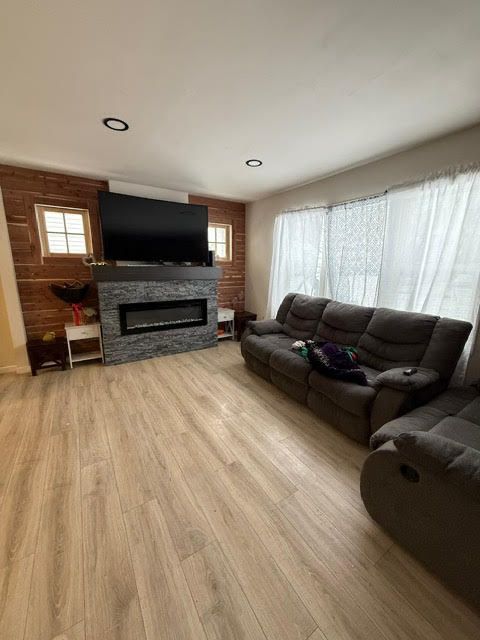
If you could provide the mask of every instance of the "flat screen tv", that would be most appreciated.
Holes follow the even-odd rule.
[[[99,192],[100,215],[103,241],[104,258],[112,260],[150,262],[208,262],[208,210],[206,206],[150,199],[109,192]]]

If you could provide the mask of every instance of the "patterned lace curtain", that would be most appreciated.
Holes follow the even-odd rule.
[[[386,214],[386,195],[382,195],[331,206],[328,210],[327,235],[327,295],[335,300],[361,305],[376,306],[382,261]]]
[[[269,297],[266,317],[275,317],[277,310],[285,295],[290,292],[302,293],[315,296],[324,295],[325,285],[325,273],[324,238],[326,214],[326,208],[319,207],[312,209],[293,212],[285,212],[277,215],[274,225],[273,249],[269,289]]]

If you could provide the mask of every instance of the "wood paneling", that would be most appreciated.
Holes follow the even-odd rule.
[[[26,331],[29,338],[40,337],[49,329],[64,335],[63,324],[72,320],[71,308],[53,295],[48,288],[48,283],[75,279],[91,283],[91,271],[83,265],[79,257],[42,257],[41,248],[35,213],[35,204],[41,204],[88,209],[95,257],[100,258],[102,250],[98,211],[98,190],[108,190],[107,182],[93,179],[0,165],[0,179],[13,258]],[[99,307],[96,288],[93,284],[85,301],[88,306]]]
[[[232,225],[232,262],[217,261],[217,265],[223,269],[223,276],[218,285],[218,300],[219,306],[230,308],[240,311],[244,311],[245,299],[245,204],[197,196],[189,196],[189,202],[193,204],[200,204],[208,206],[208,222]]]
[[[28,338],[41,337],[48,329],[64,335],[63,324],[71,320],[71,306],[64,304],[47,289],[50,282],[78,279],[83,282],[92,282],[90,270],[77,257],[43,257],[37,225],[35,211],[35,204],[84,208],[88,209],[94,254],[99,259],[102,253],[98,206],[98,190],[108,190],[108,183],[104,181],[43,171],[0,165],[0,179],[19,293]],[[189,201],[194,204],[203,204],[208,206],[209,221],[232,225],[232,261],[217,263],[223,270],[223,276],[218,285],[218,305],[244,311],[245,291],[245,205],[241,203],[190,195]],[[88,306],[99,307],[96,288],[93,284],[85,301]]]

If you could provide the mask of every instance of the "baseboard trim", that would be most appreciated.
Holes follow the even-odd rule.
[[[22,365],[24,366],[19,366],[15,368],[18,375],[29,373],[31,372],[31,370],[30,366],[26,365]]]
[[[17,366],[15,365],[7,365],[9,366],[4,366],[0,367],[0,374],[9,374],[16,373],[17,371]]]

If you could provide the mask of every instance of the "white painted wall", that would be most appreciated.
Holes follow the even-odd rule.
[[[259,318],[263,318],[266,310],[272,249],[273,226],[275,215],[285,209],[316,205],[326,205],[358,197],[379,193],[396,184],[421,178],[427,174],[450,166],[480,161],[480,125],[473,127],[412,149],[356,168],[252,203],[247,206],[246,231],[246,308],[258,314]]]
[[[26,348],[26,337],[20,301],[17,286],[14,266],[10,243],[2,194],[0,189],[0,313],[0,339],[2,346],[0,353],[0,372],[12,372],[23,373],[29,370]]]
[[[161,188],[133,183],[114,180],[109,180],[109,188],[111,192],[135,196],[175,202],[188,203],[188,193],[174,190]]]

